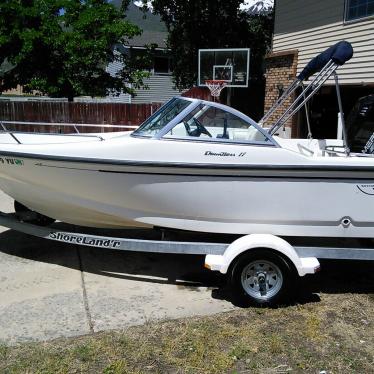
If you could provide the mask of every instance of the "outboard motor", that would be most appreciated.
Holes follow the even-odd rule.
[[[351,151],[357,153],[374,154],[374,95],[370,95],[365,97],[360,98],[351,111],[346,121],[348,142],[349,147]]]

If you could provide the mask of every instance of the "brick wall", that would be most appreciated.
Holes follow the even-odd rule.
[[[282,84],[284,90],[287,88],[295,78],[296,74],[298,55],[297,51],[286,51],[267,55],[266,60],[266,76],[265,99],[265,114],[279,97],[279,89]],[[290,105],[294,97],[290,97],[281,108],[280,108],[266,121],[265,126],[267,127],[272,125],[280,116],[284,111],[288,105]],[[295,125],[296,123],[295,118],[287,120],[286,126],[291,128],[291,132],[295,135]]]

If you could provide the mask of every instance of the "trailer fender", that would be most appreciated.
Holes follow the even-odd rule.
[[[255,249],[269,249],[281,254],[291,261],[295,267],[300,277],[308,274],[312,274],[319,270],[320,265],[316,257],[300,257],[295,250],[292,245],[283,239],[274,235],[266,234],[249,234],[238,239],[228,246],[228,247],[222,255],[207,255],[205,259],[205,265],[208,269],[218,271],[224,274],[226,274],[232,262],[245,252]]]

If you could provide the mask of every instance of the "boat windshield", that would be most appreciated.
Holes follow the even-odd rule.
[[[133,134],[139,136],[145,136],[149,137],[155,135],[162,129],[173,119],[192,103],[190,101],[179,98],[174,98],[167,103],[159,110],[153,115],[144,122]]]
[[[197,100],[193,101],[182,98],[173,98],[142,124],[138,129],[133,132],[134,136],[149,137],[158,136],[169,139],[176,139],[208,141],[212,141],[230,143],[262,143],[268,145],[275,145],[271,136],[257,126],[256,123],[240,113],[228,107],[204,101]],[[192,104],[191,108],[187,108]]]
[[[202,102],[190,112],[164,136],[166,138],[181,138],[193,140],[228,142],[241,143],[272,143],[270,137],[244,118],[239,117],[238,115],[218,107],[211,105],[206,102]]]

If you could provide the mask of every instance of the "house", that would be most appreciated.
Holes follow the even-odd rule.
[[[175,96],[182,94],[175,88],[172,77],[172,62],[165,42],[167,34],[165,32],[144,30],[142,35],[136,37],[129,41],[129,45],[118,45],[115,47],[118,53],[131,54],[142,54],[146,50],[145,45],[150,44],[157,44],[153,56],[151,64],[148,69],[150,76],[143,81],[147,87],[135,90],[135,97],[127,94],[112,95],[103,100],[112,102],[141,103],[164,102]],[[115,62],[108,65],[107,70],[114,74],[121,68],[120,63]]]
[[[172,75],[172,63],[169,51],[166,45],[167,33],[166,28],[159,16],[154,14],[149,11],[145,13],[138,7],[131,2],[126,12],[126,19],[138,26],[143,30],[142,34],[130,40],[128,45],[120,45],[114,46],[119,53],[141,54],[146,49],[145,45],[156,44],[157,46],[153,55],[153,60],[148,69],[150,74],[149,78],[144,79],[147,88],[137,89],[133,98],[130,94],[109,95],[105,98],[84,96],[74,98],[74,101],[81,102],[114,102],[139,104],[148,103],[162,103],[167,101],[174,96],[180,95],[181,91],[177,90],[174,86]],[[1,99],[16,100],[19,95],[19,100],[35,100],[34,95],[24,95],[22,86],[18,86],[16,89],[5,92]],[[119,62],[115,62],[107,65],[107,71],[114,73],[120,68]],[[121,0],[112,0],[114,6],[120,7],[122,2]],[[51,100],[47,97],[37,96],[39,100]]]
[[[309,60],[330,46],[341,40],[349,41],[354,49],[354,55],[351,60],[338,70],[345,114],[348,113],[358,98],[374,92],[374,0],[275,0],[275,22],[272,49],[266,60],[266,87],[265,110],[269,109],[282,92],[295,78]],[[337,104],[334,83],[331,78],[325,84],[309,105],[312,128],[314,137],[336,137],[337,114]],[[306,136],[305,120],[302,110],[298,117],[289,123],[293,136]]]
[[[175,96],[180,95],[182,92],[175,88],[172,77],[172,63],[169,52],[166,45],[167,33],[165,26],[158,16],[148,11],[145,17],[143,12],[131,2],[126,13],[126,18],[131,22],[139,26],[143,31],[141,35],[135,37],[129,41],[129,46],[117,45],[116,48],[119,53],[140,54],[146,49],[146,45],[157,44],[151,66],[149,67],[150,77],[143,80],[147,88],[137,89],[134,96],[124,94],[108,96],[104,101],[117,102],[134,103],[138,104],[143,103],[164,102]],[[108,66],[107,70],[114,74],[120,67],[118,63],[113,63]]]

